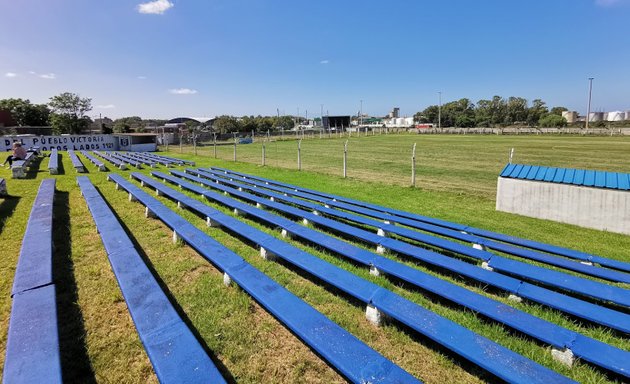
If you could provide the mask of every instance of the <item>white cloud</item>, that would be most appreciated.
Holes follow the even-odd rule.
[[[328,60],[322,60],[321,59],[320,64],[328,64],[331,62]]]
[[[41,78],[46,79],[55,79],[56,77],[57,76],[53,73],[49,73],[47,74],[43,74],[37,75]]]
[[[137,79],[144,80],[148,78],[145,76],[137,76]]]
[[[189,95],[198,93],[198,91],[194,89],[184,88],[179,88],[175,89],[171,89],[168,91],[172,94],[181,95]]]
[[[96,108],[101,109],[112,109],[116,108],[116,106],[112,104],[108,104],[104,105],[97,105]]]
[[[156,0],[148,2],[139,4],[137,7],[138,12],[144,14],[163,14],[169,9],[175,5],[173,3],[167,0]]]
[[[8,72],[6,74],[5,72],[5,77],[12,78],[17,77],[17,74],[16,73]]]

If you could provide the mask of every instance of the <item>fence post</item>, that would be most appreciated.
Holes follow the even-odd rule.
[[[265,166],[266,164],[266,149],[265,140],[263,140],[262,143],[262,166]]]
[[[343,178],[346,178],[347,176],[347,149],[348,141],[347,139],[344,145],[343,160]]]
[[[233,161],[236,162],[237,160],[237,141],[236,132],[233,133],[234,137],[234,144],[233,153]]]
[[[298,142],[298,171],[301,171],[301,145],[302,139],[299,139]]]
[[[412,156],[411,161],[412,159],[412,166],[411,183],[414,188],[416,185],[416,170],[415,157],[416,147],[416,143],[414,143],[412,151]]]
[[[216,133],[213,133],[213,146],[214,156],[215,160],[217,158],[217,154],[216,139]]]
[[[514,152],[514,148],[511,148],[510,152],[509,153],[509,159],[508,161],[510,165],[512,162]]]

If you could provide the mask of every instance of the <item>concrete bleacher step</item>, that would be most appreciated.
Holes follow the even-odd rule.
[[[83,163],[82,162],[73,150],[69,150],[67,151],[73,165],[73,166],[78,173],[84,173],[87,171],[86,170]]]
[[[48,165],[48,170],[51,175],[55,175],[59,173],[59,153],[57,149],[53,148],[50,153]]]
[[[239,256],[226,248],[154,198],[117,174],[111,174],[108,178],[124,189],[144,205],[152,214],[174,230],[176,237],[184,241],[226,274],[226,281],[232,281],[251,296],[310,347],[348,379],[354,382],[373,382],[386,383],[417,382],[419,381],[359,340],[283,287],[252,266]]]
[[[107,171],[107,169],[104,163],[91,155],[90,155],[87,151],[83,150],[79,152],[85,157],[96,166],[99,171]]]

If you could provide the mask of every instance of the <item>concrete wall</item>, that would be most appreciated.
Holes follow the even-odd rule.
[[[532,217],[551,220],[591,228],[630,235],[630,191],[624,191],[533,181],[498,177],[496,210]]]

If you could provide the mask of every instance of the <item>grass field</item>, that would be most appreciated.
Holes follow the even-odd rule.
[[[193,156],[191,147],[170,147],[167,155],[195,160],[198,166],[218,166],[448,220],[567,247],[630,262],[630,237],[494,211],[496,177],[505,164],[510,147],[516,149],[514,162],[630,172],[630,139],[595,137],[503,136],[442,136],[391,135],[349,138],[348,179],[341,178],[343,139],[309,140],[302,141],[302,172],[297,172],[297,146],[296,141],[268,142],[266,167],[261,167],[261,144],[238,145],[238,163],[231,162],[233,146],[218,146],[215,160],[212,146],[198,147],[198,156]],[[0,367],[4,362],[12,280],[26,222],[42,178],[56,177],[54,274],[58,284],[60,331],[64,379],[68,382],[115,382],[134,383],[157,382],[129,316],[93,222],[78,189],[70,159],[63,153],[61,175],[48,176],[45,159],[23,180],[11,180],[9,170],[0,170],[0,177],[7,178],[11,198],[0,201]],[[171,231],[158,220],[145,219],[142,205],[128,201],[126,194],[114,189],[114,185],[85,160],[89,176],[121,220],[155,274],[225,374],[236,382],[344,382],[342,378],[240,289],[223,287],[222,274],[187,246],[171,242]],[[204,220],[187,211],[179,211],[184,217],[413,375],[428,383],[488,381],[493,379],[455,357],[434,348],[427,340],[392,325],[377,328],[364,321],[364,308],[283,265],[262,261],[256,249],[216,228],[206,228]],[[577,381],[599,383],[615,379],[580,361],[571,370],[552,360],[547,347],[472,314],[391,282],[321,250],[292,241],[294,245],[395,292]],[[510,303],[517,308],[629,351],[628,339],[598,326],[583,324],[551,310],[527,303]],[[506,297],[406,260],[407,264],[506,303]],[[411,146],[417,142],[417,188],[409,188]],[[278,236],[273,229],[243,218],[253,226]],[[173,208],[177,205],[162,199]],[[226,213],[231,211],[212,205]]]

